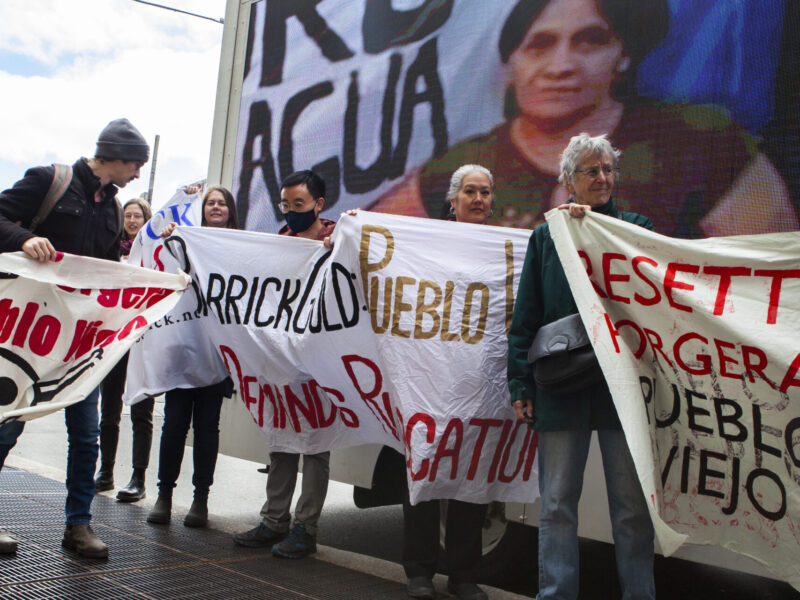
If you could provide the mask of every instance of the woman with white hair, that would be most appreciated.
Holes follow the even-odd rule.
[[[482,527],[486,512],[487,505],[451,499],[447,501],[445,538],[446,564],[449,577],[447,590],[461,600],[484,600],[488,597],[474,581],[476,570],[482,554]],[[439,561],[440,535],[440,499],[424,501],[412,506],[406,493],[403,504],[404,531],[402,561],[407,578],[407,592],[412,598],[433,599],[437,597],[432,581]],[[491,215],[494,196],[494,181],[491,172],[483,166],[472,164],[460,166],[452,175],[445,201],[450,205],[450,214],[456,221],[477,224],[485,224]]]
[[[597,430],[606,481],[618,572],[624,599],[655,599],[653,572],[654,531],[645,500],[607,383],[586,378],[587,387],[563,392],[546,392],[534,382],[526,354],[542,326],[577,313],[577,308],[546,223],[536,228],[531,236],[521,275],[509,336],[508,382],[516,418],[529,423],[538,433],[539,484],[541,499],[539,538],[539,600],[577,598],[579,577],[578,540],[578,505],[592,432]],[[562,206],[574,217],[582,217],[587,209],[653,230],[649,219],[639,214],[617,211],[611,198],[616,178],[619,153],[604,136],[592,137],[583,133],[572,138],[562,154],[559,179],[570,194],[570,203]]]

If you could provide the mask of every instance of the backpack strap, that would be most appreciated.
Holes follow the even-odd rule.
[[[53,179],[46,195],[30,224],[29,231],[34,232],[38,225],[46,219],[55,205],[63,196],[71,183],[73,175],[73,168],[69,165],[57,164],[53,164],[54,170]]]

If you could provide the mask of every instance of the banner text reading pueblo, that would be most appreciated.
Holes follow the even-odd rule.
[[[730,493],[724,512],[730,515],[737,507],[740,481],[759,513],[773,520],[781,518],[787,509],[784,481],[792,480],[800,484],[800,451],[793,441],[800,432],[800,417],[785,416],[782,423],[768,422],[762,412],[766,397],[762,393],[759,401],[748,401],[749,410],[738,400],[724,397],[717,391],[717,397],[709,398],[694,386],[682,388],[672,382],[672,401],[667,414],[653,415],[657,429],[665,429],[680,420],[696,435],[713,436],[727,443],[752,443],[755,457],[774,456],[782,462],[789,478],[785,480],[763,466],[763,458],[757,458],[758,468],[747,474],[740,473],[739,457],[706,450],[700,451],[697,493],[718,498],[724,497],[711,480],[731,478]],[[662,266],[647,256],[628,257],[619,253],[605,252],[592,260],[586,252],[579,251],[594,289],[600,297],[613,302],[650,307],[665,302],[670,309],[686,313],[694,313],[698,306],[709,306],[710,314],[721,319],[731,319],[737,284],[747,284],[750,290],[755,278],[763,281],[763,315],[752,315],[762,324],[779,327],[783,281],[800,278],[800,269],[753,269],[743,266],[698,265],[672,262]],[[619,339],[624,336],[637,360],[642,359],[649,346],[655,364],[668,380],[668,374],[683,372],[689,375],[689,381],[700,381],[704,376],[712,379],[712,389],[718,390],[722,378],[741,381],[742,389],[761,386],[784,405],[792,388],[799,386],[800,353],[778,358],[761,347],[739,343],[730,339],[708,338],[695,331],[681,331],[675,327],[666,335],[626,318],[614,322],[606,313],[605,320],[616,351],[621,352]],[[684,448],[681,468],[672,468],[681,450],[676,446],[670,449],[662,474],[664,485],[672,472],[680,470],[680,487],[684,494],[689,487],[691,446]],[[759,479],[769,480],[783,500],[773,507],[762,506],[753,490]],[[656,398],[656,378],[641,377],[645,402],[649,404]],[[638,293],[645,287],[647,294]]]
[[[364,225],[360,241],[359,264],[365,297],[369,305],[360,308],[370,311],[372,330],[378,334],[388,333],[398,337],[418,339],[438,338],[443,341],[476,344],[484,337],[488,315],[490,286],[482,282],[469,282],[464,288],[452,281],[439,282],[402,276],[380,278],[369,275],[386,268],[392,260],[395,248],[394,237],[387,228],[375,225]],[[223,324],[250,325],[261,328],[281,329],[299,334],[338,330],[357,326],[359,319],[359,302],[355,281],[358,277],[344,265],[335,261],[330,264],[330,279],[324,278],[317,282],[331,253],[326,253],[317,260],[307,278],[278,278],[273,276],[248,278],[235,274],[224,276],[217,273],[209,274],[204,293],[199,295],[198,308],[205,316],[210,312]],[[506,244],[506,306],[509,317],[512,307],[513,249],[509,240]],[[370,246],[376,238],[382,241],[380,259],[370,262]],[[413,315],[415,325],[407,329],[400,325],[406,313]],[[326,291],[329,284],[333,290],[333,299]],[[383,292],[382,308],[378,305]],[[319,293],[313,292],[319,284]]]

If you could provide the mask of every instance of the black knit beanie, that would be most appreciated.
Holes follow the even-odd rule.
[[[110,122],[102,131],[98,137],[95,157],[113,160],[117,159],[131,161],[147,162],[149,157],[149,147],[145,139],[137,129],[125,117]]]

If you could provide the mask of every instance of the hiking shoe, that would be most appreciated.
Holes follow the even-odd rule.
[[[76,552],[81,556],[93,558],[108,558],[108,546],[99,539],[88,524],[76,524],[74,525],[67,525],[64,534],[62,541],[62,546]]]
[[[235,534],[231,537],[236,544],[247,547],[265,547],[272,546],[283,540],[287,536],[287,532],[277,532],[272,530],[262,522],[256,527],[247,531]]]
[[[273,555],[280,557],[296,559],[305,557],[317,550],[315,537],[307,532],[304,525],[298,524],[291,529],[285,539],[272,547],[272,551]]]

